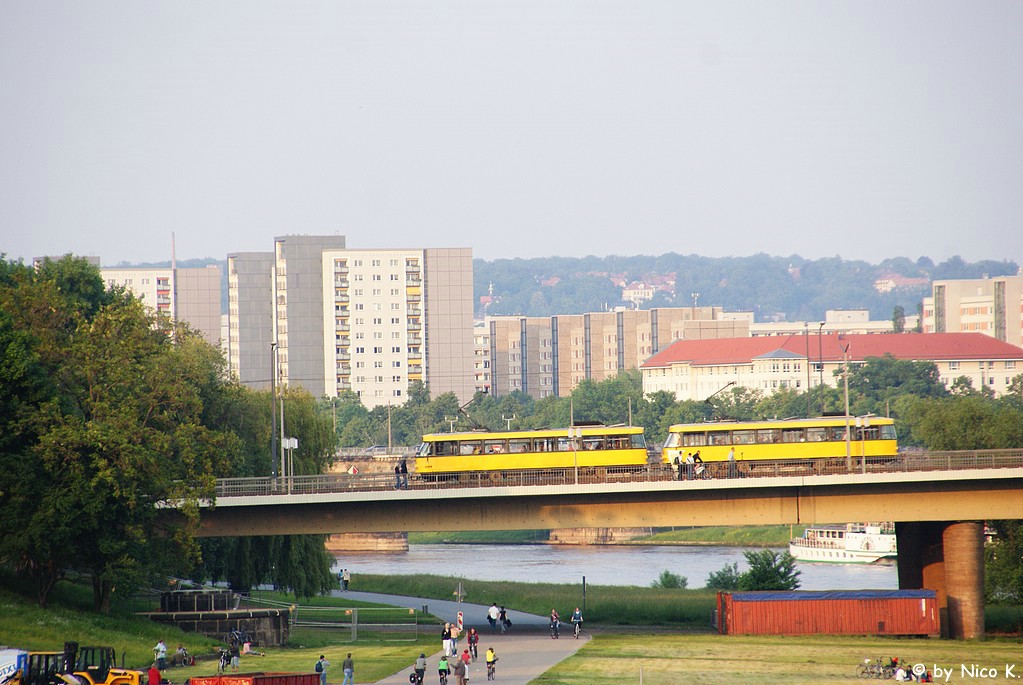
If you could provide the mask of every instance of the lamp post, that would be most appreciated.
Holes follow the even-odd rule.
[[[845,406],[845,432],[847,472],[851,472],[852,468],[851,457],[851,434],[849,407],[848,374],[848,352],[850,344],[848,341],[840,340],[840,346],[843,352],[843,372],[844,384]]]
[[[276,403],[276,358],[277,342],[270,342],[271,357],[270,360],[271,364],[270,375],[272,406],[271,417],[272,421],[271,432],[270,456],[271,474],[273,480],[277,478],[276,446],[277,424],[276,418],[277,414]]]
[[[819,386],[818,393],[820,394],[821,414],[822,417],[825,411],[824,402],[823,384],[823,365],[822,342],[822,330],[826,322],[821,321],[819,325],[818,335],[819,351],[818,367],[819,373]]]
[[[812,417],[810,387],[811,387],[810,364],[810,357],[808,333],[808,322],[804,321],[804,336],[806,351],[806,361],[807,383],[806,387],[807,403],[807,418]]]

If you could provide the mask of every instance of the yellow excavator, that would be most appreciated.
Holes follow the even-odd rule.
[[[115,651],[112,647],[80,647],[76,642],[65,642],[64,651],[29,651],[19,674],[15,678],[8,681],[5,685],[142,685],[142,675],[140,671],[117,667]]]

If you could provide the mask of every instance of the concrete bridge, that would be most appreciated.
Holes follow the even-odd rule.
[[[278,479],[231,479],[219,481],[216,505],[202,511],[202,536],[376,532],[845,523],[861,521],[896,521],[900,588],[936,590],[943,613],[943,635],[976,639],[983,636],[983,521],[991,519],[1023,519],[1023,449],[907,455],[864,463],[821,464],[761,463],[743,465],[738,477],[676,481],[674,472],[659,464],[637,472],[606,470],[578,473],[572,469],[468,475],[455,482],[430,483],[412,478],[408,489],[395,490],[394,477],[337,474]]]

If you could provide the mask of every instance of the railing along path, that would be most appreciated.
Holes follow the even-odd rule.
[[[907,452],[888,457],[851,458],[851,469],[845,458],[815,460],[737,461],[735,478],[729,479],[727,462],[708,463],[703,473],[692,480],[717,479],[734,481],[736,487],[742,487],[742,479],[801,476],[833,476],[853,474],[869,474],[1023,468],[1023,449],[1003,449],[936,452]],[[456,477],[434,477],[428,474],[409,473],[408,489],[434,489],[615,483],[620,482],[638,483],[677,480],[679,470],[673,465],[656,463],[640,467],[634,466],[485,471],[460,474]],[[300,495],[395,490],[395,476],[387,473],[332,473],[278,478],[263,477],[218,479],[216,489],[216,497],[280,495]]]

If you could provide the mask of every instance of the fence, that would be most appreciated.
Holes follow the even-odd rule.
[[[258,597],[249,597],[245,604],[279,608],[290,607],[290,642],[301,645],[303,636],[328,636],[343,641],[354,642],[360,639],[377,641],[414,642],[419,638],[421,627],[421,613],[411,608],[370,607],[355,608],[332,606],[300,606]]]

